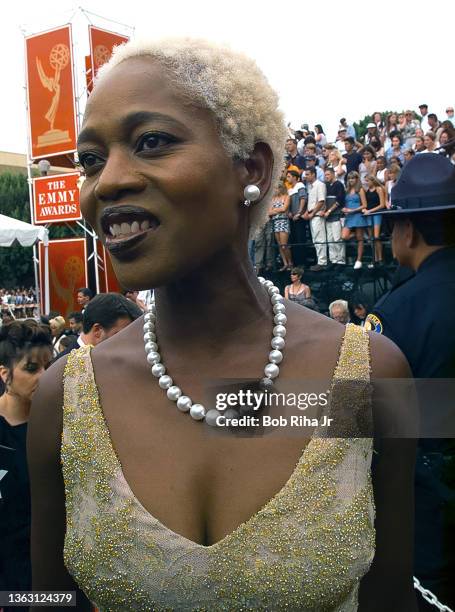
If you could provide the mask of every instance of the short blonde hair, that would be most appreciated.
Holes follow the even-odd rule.
[[[284,145],[287,133],[283,114],[279,108],[279,99],[255,61],[225,46],[217,45],[201,39],[180,38],[155,41],[149,40],[134,40],[115,48],[110,61],[99,69],[97,83],[117,65],[130,58],[148,56],[162,65],[176,86],[189,101],[198,106],[210,110],[215,118],[221,142],[231,159],[247,160],[257,143],[264,142],[270,146],[274,159],[271,186],[276,185],[284,166]],[[269,189],[260,204],[251,208],[251,221],[250,232],[253,236],[266,221],[273,189]]]

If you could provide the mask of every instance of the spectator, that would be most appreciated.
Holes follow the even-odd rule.
[[[405,163],[404,165],[408,162],[415,156],[415,152],[414,149],[410,148],[412,149],[405,149],[403,153],[404,155]]]
[[[311,168],[315,168],[316,172],[317,179],[323,181],[324,179],[324,173],[322,169],[317,165],[318,160],[316,156],[314,155],[306,155],[304,159],[305,159],[305,167],[306,169]]]
[[[419,109],[421,116],[420,124],[423,131],[425,133],[430,130],[430,127],[428,119],[428,105],[426,104],[421,104],[420,106],[419,104]]]
[[[348,124],[346,118],[344,118],[344,117],[340,119],[340,128],[345,128],[348,136],[352,137],[355,141],[357,137],[355,129],[353,125]]]
[[[316,124],[315,127],[315,137],[317,146],[320,148],[327,144],[327,139],[321,124]]]
[[[300,180],[300,176],[299,172],[292,171],[288,171],[286,178],[287,182],[290,186],[288,190],[288,194],[290,198],[289,212],[289,216],[291,220],[291,241],[293,245],[293,260],[297,263],[303,263],[304,259],[304,245],[308,238],[308,222],[303,218],[307,197],[307,192],[305,186]]]
[[[400,133],[393,133],[391,139],[391,146],[385,153],[386,159],[391,162],[392,157],[397,157],[402,165],[404,162],[403,148]]]
[[[374,123],[377,129],[378,133],[379,136],[382,137],[382,134],[385,127],[385,125],[382,119],[382,114],[377,111],[373,113],[372,118],[372,123]]]
[[[304,158],[298,153],[297,146],[297,140],[290,138],[287,139],[285,144],[286,156],[286,161],[288,166],[295,166],[300,169],[301,172],[305,166]]]
[[[310,221],[310,227],[313,244],[316,250],[317,258],[317,263],[310,268],[314,272],[322,270],[327,264],[327,244],[326,227],[324,215],[324,210],[326,195],[326,189],[325,184],[317,179],[315,168],[310,168],[305,171],[305,178],[307,186],[308,199],[307,204],[307,209],[303,216],[305,219]]]
[[[335,320],[345,325],[350,322],[350,315],[348,301],[339,299],[334,301],[329,305],[329,309],[330,317]]]
[[[77,292],[77,302],[82,308],[82,312],[84,312],[84,310],[87,305],[93,297],[93,293],[89,288],[83,287],[85,288],[79,288]]]
[[[370,308],[362,302],[355,302],[352,304],[352,308],[354,323],[359,326],[364,327],[366,319],[368,315]]]
[[[362,161],[362,157],[360,153],[355,149],[355,140],[351,137],[347,137],[344,142],[345,146],[345,153],[342,162],[346,167],[346,173],[348,174],[353,171],[357,172]]]
[[[280,254],[283,264],[280,272],[293,267],[291,251],[288,245],[290,230],[290,222],[288,212],[290,204],[290,197],[287,192],[286,187],[281,182],[276,189],[273,197],[269,211],[269,216],[272,220],[272,224],[276,242],[279,246]]]
[[[361,183],[359,173],[352,172],[348,175],[346,201],[346,205],[342,210],[345,216],[345,223],[342,232],[342,239],[348,240],[355,236],[357,243],[357,258],[354,265],[354,269],[357,270],[361,268],[364,248],[364,232],[368,225],[367,219],[362,213],[367,206],[366,195]]]
[[[428,120],[429,128],[426,132],[432,132],[436,134],[440,126],[440,124],[436,114],[435,113],[431,113],[429,114],[428,115]]]
[[[372,268],[376,264],[382,264],[383,260],[383,246],[380,239],[381,229],[381,222],[382,218],[380,214],[376,214],[381,210],[384,209],[386,204],[385,189],[381,182],[373,175],[367,175],[366,180],[367,189],[365,191],[367,206],[362,212],[367,218],[369,224],[368,231],[369,236],[374,246],[372,262],[368,267]]]
[[[452,124],[452,125],[455,129],[455,117],[454,110],[453,106],[448,106],[446,109],[447,120],[449,120]]]
[[[424,138],[424,142],[425,148],[422,152],[423,153],[431,153],[435,152],[436,147],[437,148],[438,144],[436,141],[436,135],[435,133],[430,131],[425,134]]]
[[[290,274],[291,284],[285,287],[284,297],[289,300],[299,304],[306,307],[310,301],[314,304],[314,300],[312,298],[311,290],[309,286],[302,283],[303,269],[304,268],[296,267],[291,269]]]
[[[60,341],[61,337],[64,336],[65,332],[66,323],[64,317],[58,316],[51,318],[49,322],[52,338],[54,357],[61,352]]]
[[[326,223],[326,229],[329,253],[329,259],[332,264],[341,265],[345,265],[345,244],[341,237],[342,231],[341,221],[342,209],[345,204],[345,189],[343,184],[336,179],[333,168],[327,168],[325,172],[326,190],[326,209],[324,216]]]
[[[76,337],[82,332],[83,324],[83,316],[81,312],[71,312],[68,317],[69,325],[71,331]]]
[[[414,145],[416,136],[416,130],[420,127],[420,123],[414,119],[414,112],[408,109],[405,113],[405,121],[403,126],[401,130],[401,136],[403,140],[403,143],[406,148],[410,148]]]
[[[391,164],[388,170],[388,179],[386,183],[386,208],[391,208],[391,192],[393,188],[397,182],[399,178],[401,173],[401,169],[399,165],[395,164]]]
[[[344,143],[345,139],[347,136],[347,132],[346,128],[342,127],[341,127],[338,132],[338,136],[335,143],[335,146],[341,155],[345,155],[345,147]]]
[[[366,176],[371,175],[376,175],[376,157],[374,149],[370,146],[366,146],[361,150],[362,157],[362,161],[360,165],[358,171],[363,188],[367,190]]]
[[[368,145],[373,137],[379,139],[380,139],[380,136],[377,128],[375,124],[376,123],[371,122],[367,124],[367,131],[365,135],[364,136],[364,145]]]
[[[343,158],[341,154],[338,149],[334,148],[329,153],[327,167],[333,168],[335,175],[337,179],[344,183],[345,178],[346,174],[346,165],[342,161]]]
[[[316,167],[324,168],[324,158],[322,155],[322,149],[318,151],[315,143],[310,142],[305,145],[305,152],[304,159],[308,156],[312,156],[316,157]],[[306,170],[306,165],[305,168]]]
[[[384,186],[387,180],[387,161],[385,157],[383,156],[379,156],[376,160],[376,177]]]
[[[383,135],[383,142],[382,142],[384,150],[390,149],[391,145],[391,135],[396,132],[399,132],[398,117],[397,113],[390,113],[387,117],[386,124]]]
[[[425,149],[424,136],[417,136],[415,140],[414,148],[414,152],[417,153],[422,153]]]
[[[254,243],[254,263],[257,275],[261,275],[265,272],[270,272],[274,266],[274,242],[273,223],[271,217],[258,234],[256,235]]]

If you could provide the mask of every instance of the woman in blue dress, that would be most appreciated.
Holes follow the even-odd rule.
[[[365,191],[361,184],[359,173],[353,171],[348,174],[347,181],[347,190],[345,202],[345,206],[342,210],[345,216],[344,225],[342,232],[342,239],[348,240],[355,236],[357,243],[357,257],[354,266],[356,270],[362,268],[362,261],[364,246],[364,232],[368,225],[368,219],[363,215],[363,211],[367,208],[367,203]]]

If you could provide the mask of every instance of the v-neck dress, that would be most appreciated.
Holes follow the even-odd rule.
[[[288,480],[279,492],[254,515],[221,540],[210,546],[200,545],[172,531],[150,514],[135,497],[123,473],[105,421],[94,376],[89,346],[70,353],[64,376],[64,413],[61,455],[65,485],[67,526],[64,547],[64,558],[67,569],[93,604],[102,612],[151,611],[262,611],[349,612],[357,610],[359,582],[369,568],[374,555],[374,506],[370,472],[372,452],[372,437],[360,437],[358,424],[371,420],[370,363],[368,337],[362,328],[349,324],[346,329],[332,383],[327,415],[351,426],[348,437],[329,438],[324,426],[316,429]]]

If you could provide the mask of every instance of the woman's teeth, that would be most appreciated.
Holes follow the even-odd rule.
[[[114,224],[111,226],[109,226],[109,231],[112,236],[117,237],[122,236],[126,236],[137,233],[141,231],[147,231],[150,227],[150,222],[147,220],[145,220],[140,223],[136,221],[129,223],[124,222],[120,224]]]

